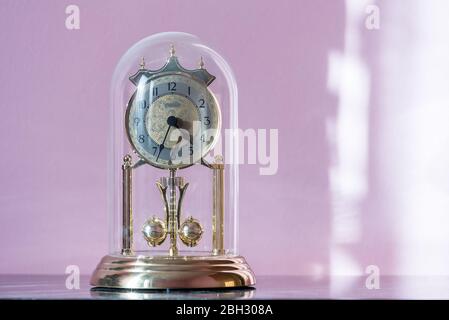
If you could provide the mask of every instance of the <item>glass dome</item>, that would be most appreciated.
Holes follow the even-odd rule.
[[[255,283],[254,276],[244,258],[238,255],[238,138],[236,134],[238,126],[237,86],[231,69],[224,59],[195,36],[186,33],[170,32],[150,36],[133,45],[121,58],[114,72],[111,85],[110,132],[108,167],[108,214],[110,218],[110,252],[100,262],[91,280],[93,286],[131,288],[176,288],[249,286]]]

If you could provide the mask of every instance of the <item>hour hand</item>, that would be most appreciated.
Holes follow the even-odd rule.
[[[191,121],[186,121],[178,118],[177,121],[177,126],[175,126],[179,129],[183,129],[188,131],[191,132],[192,130],[193,125]]]

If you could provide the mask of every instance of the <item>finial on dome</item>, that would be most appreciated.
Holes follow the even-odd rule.
[[[201,56],[198,64],[200,69],[203,69],[204,68],[204,64],[203,57]]]
[[[170,47],[169,53],[170,51],[170,56],[174,56],[176,51],[175,50],[174,44],[171,44]]]
[[[141,59],[141,61],[139,65],[140,65],[140,69],[145,69],[145,57],[142,56]]]

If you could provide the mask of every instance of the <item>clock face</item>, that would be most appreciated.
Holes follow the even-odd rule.
[[[166,169],[183,168],[198,162],[212,149],[218,138],[221,123],[219,107],[214,96],[205,84],[187,75],[179,74],[169,74],[154,78],[139,86],[129,101],[125,120],[129,139],[136,152],[145,160],[153,166]]]

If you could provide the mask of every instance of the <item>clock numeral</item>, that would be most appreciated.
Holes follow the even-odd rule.
[[[199,101],[199,103],[198,107],[201,108],[205,108],[205,101],[202,97],[201,99],[199,99],[198,103]]]
[[[176,82],[169,82],[168,85],[168,91],[176,91]]]
[[[210,126],[211,122],[209,118],[209,116],[205,116],[204,119],[204,125],[209,126]]]
[[[153,154],[154,155],[156,155],[156,153],[158,149],[158,147],[156,146],[154,146],[152,147],[154,151]]]
[[[191,88],[192,87],[188,86],[188,93],[189,97],[191,93]]]
[[[143,135],[139,135],[138,140],[140,143],[144,143],[145,141],[145,136]]]
[[[192,156],[194,152],[193,145],[190,145],[189,149],[189,153],[191,157]],[[178,156],[181,157],[183,156],[183,148],[180,148],[178,152]]]
[[[148,108],[148,105],[146,100],[141,100],[137,102],[139,108],[145,109]]]
[[[158,88],[157,87],[153,87],[152,95],[154,96],[158,96]]]
[[[134,119],[134,123],[137,127],[138,126],[140,122],[140,118],[135,117]]]
[[[200,139],[201,142],[204,143],[209,143],[213,142],[214,138],[214,136],[210,136],[208,141],[206,141],[206,135],[202,135]]]

